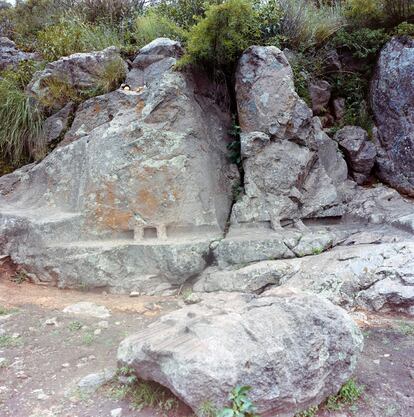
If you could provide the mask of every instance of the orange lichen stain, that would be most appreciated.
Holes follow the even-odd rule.
[[[94,111],[95,113],[99,113],[101,111],[101,107],[99,103],[96,103],[94,106],[93,112]]]
[[[141,113],[145,105],[145,104],[144,100],[139,100],[136,106],[136,111],[140,116],[141,114]]]
[[[147,189],[143,189],[138,192],[137,197],[138,204],[143,214],[144,215],[150,217],[154,215],[158,209],[160,205],[159,198],[158,200],[155,194]]]
[[[120,231],[125,231],[130,229],[130,224],[132,216],[131,211],[126,208],[117,207],[115,201],[117,198],[122,200],[123,196],[117,196],[116,192],[114,189],[115,185],[112,183],[106,183],[104,189],[98,192],[97,191],[96,204],[94,214],[94,221],[96,222],[105,229],[110,229]]]

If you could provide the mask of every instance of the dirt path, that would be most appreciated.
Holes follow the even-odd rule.
[[[183,405],[173,411],[150,409],[134,410],[129,401],[117,399],[104,388],[89,394],[79,390],[76,383],[87,375],[98,372],[105,368],[115,368],[116,351],[120,341],[125,337],[146,326],[160,315],[177,308],[182,301],[176,297],[140,297],[132,298],[127,296],[78,292],[38,286],[26,283],[20,285],[3,279],[0,283],[0,329],[4,329],[4,335],[0,337],[0,417],[111,417],[111,411],[122,407],[122,417],[179,416],[191,416],[191,411]],[[336,412],[319,411],[320,417],[414,417],[414,320],[409,318],[372,315],[368,316],[361,315],[359,322],[365,334],[365,349],[356,373],[356,380],[366,388],[361,400]],[[88,301],[105,306],[112,312],[108,319],[87,318],[69,315],[62,312],[62,308],[81,301]],[[12,313],[8,315],[4,308],[12,309]]]

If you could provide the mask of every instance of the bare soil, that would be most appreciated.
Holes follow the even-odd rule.
[[[0,314],[0,325],[10,337],[0,347],[0,358],[5,358],[5,362],[0,363],[0,417],[110,417],[113,409],[122,408],[122,417],[147,417],[160,415],[168,417],[189,416],[193,413],[181,403],[178,410],[167,412],[154,409],[134,410],[128,400],[115,400],[104,387],[93,394],[82,393],[77,388],[77,382],[86,375],[116,366],[116,350],[122,339],[147,325],[161,315],[178,308],[182,301],[179,297],[136,297],[108,294],[100,294],[63,290],[26,283],[18,284],[9,281],[5,273],[0,280],[0,307],[14,309],[11,315]],[[365,335],[365,348],[354,379],[365,387],[361,399],[355,404],[345,406],[339,411],[320,410],[318,417],[414,417],[414,319],[406,317],[360,314],[357,317]],[[69,315],[62,312],[65,307],[80,301],[89,301],[110,308],[112,315],[106,320],[109,328],[101,328],[99,323],[103,320]],[[100,334],[95,334],[96,329],[100,329]]]

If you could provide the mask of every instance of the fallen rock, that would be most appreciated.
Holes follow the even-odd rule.
[[[73,54],[48,64],[44,70],[36,72],[33,77],[27,88],[27,92],[52,113],[56,112],[63,108],[75,96],[80,96],[83,94],[89,94],[91,90],[95,90],[104,89],[105,75],[109,68],[116,63],[124,67],[125,73],[127,69],[126,63],[121,59],[119,50],[114,47],[110,47],[98,52],[79,53]],[[60,89],[58,94],[54,91]]]
[[[334,139],[339,145],[339,146],[344,152],[350,168],[350,173],[358,184],[363,184],[368,180],[376,160],[376,149],[374,143],[369,140],[368,133],[362,128],[355,126],[345,126],[335,134]]]
[[[48,145],[52,144],[62,139],[67,130],[70,128],[70,125],[73,118],[76,106],[73,102],[68,102],[61,110],[49,117],[45,120],[42,126],[43,131],[42,134],[45,140]]]
[[[78,302],[80,303],[73,304],[64,308],[63,313],[78,315],[98,318],[102,318],[101,319],[110,317],[111,315],[110,311],[104,306],[100,306],[90,302]]]
[[[116,373],[116,369],[103,369],[102,371],[95,373],[90,374],[86,376],[79,381],[77,385],[80,390],[87,392],[94,392],[103,385],[111,381],[115,377]]]
[[[6,37],[0,37],[0,72],[12,68],[17,68],[18,64],[23,61],[32,60],[37,58],[36,54],[23,52],[17,48],[15,43],[11,40]]]
[[[288,291],[270,291],[261,296],[234,294],[218,294],[207,297],[201,302],[164,316],[144,330],[124,340],[119,347],[118,356],[120,365],[133,367],[140,378],[155,381],[168,388],[196,412],[206,400],[219,407],[227,404],[227,397],[232,388],[238,385],[248,385],[252,387],[250,398],[257,406],[258,413],[263,416],[291,417],[296,413],[322,401],[329,395],[335,393],[352,374],[362,347],[362,335],[355,324],[344,311],[318,296],[295,293]]]
[[[412,81],[414,77],[414,39],[408,37],[395,37],[385,46],[381,52],[371,87],[371,104],[376,124],[379,153],[377,161],[377,174],[381,180],[389,184],[402,193],[414,196],[414,105],[414,87]]]

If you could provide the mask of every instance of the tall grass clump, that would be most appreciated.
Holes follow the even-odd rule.
[[[125,41],[115,26],[101,24],[95,25],[84,22],[77,17],[62,18],[59,23],[48,27],[40,31],[37,36],[36,48],[46,60],[53,61],[65,56],[75,53],[82,52],[98,51],[110,46],[115,46],[121,49],[127,48]]]
[[[23,63],[17,71],[12,70],[3,72],[0,82],[0,145],[1,159],[6,160],[14,166],[18,166],[20,163],[35,159],[41,156],[45,148],[40,134],[42,129],[43,116],[41,112],[24,91],[24,87],[28,82],[30,71],[27,63]]]
[[[283,14],[280,28],[281,34],[288,45],[295,49],[305,50],[313,46],[317,46],[323,43],[332,35],[345,25],[345,21],[340,3],[335,1],[330,4],[322,4],[318,6],[311,0],[278,0]]]
[[[186,31],[172,20],[154,8],[155,9],[150,9],[144,14],[137,17],[134,22],[133,35],[137,47],[140,48],[159,37],[167,37],[176,40],[183,41],[186,37]]]

